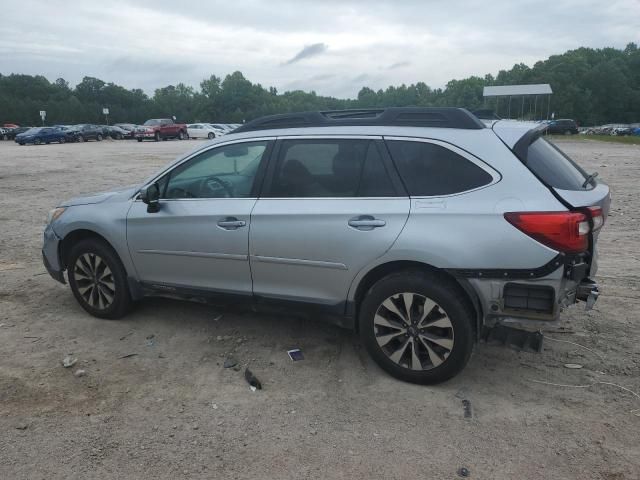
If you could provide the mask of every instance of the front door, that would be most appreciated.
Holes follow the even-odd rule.
[[[147,205],[137,199],[133,204],[127,217],[127,239],[130,252],[140,281],[156,286],[189,288],[219,292],[251,293],[251,278],[248,255],[250,215],[257,199],[256,180],[262,172],[270,144],[269,140],[248,142],[227,144],[211,148],[185,161],[157,180],[161,192],[160,209],[154,213],[147,212]]]
[[[257,203],[252,214],[250,237],[250,254],[255,296],[266,298],[275,298],[317,304],[339,311],[343,308],[351,282],[358,272],[388,250],[400,233],[408,217],[410,200],[392,178],[381,139],[368,137],[352,138],[281,139],[277,148],[277,160],[268,175],[266,190]]]

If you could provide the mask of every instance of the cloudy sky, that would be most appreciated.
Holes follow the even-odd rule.
[[[362,86],[375,88],[423,81],[433,87],[442,87],[449,79],[496,72],[520,61],[530,65],[553,54],[582,46],[623,48],[629,41],[640,43],[640,0],[560,0],[550,1],[508,0],[387,0],[270,0],[224,1],[174,0],[132,1],[20,0],[4,2],[0,10],[0,73],[43,74],[51,80],[62,76],[74,85],[86,75],[151,92],[157,87],[183,82],[195,86],[211,73],[222,76],[240,69],[249,80],[284,90],[303,89],[340,97],[354,97]]]

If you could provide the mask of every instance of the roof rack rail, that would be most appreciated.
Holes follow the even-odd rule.
[[[468,129],[482,129],[486,127],[479,119],[466,109],[449,107],[388,107],[390,108],[340,110],[292,113],[265,116],[249,122],[236,129],[234,133],[260,130],[294,128],[342,126],[397,126],[430,127]]]

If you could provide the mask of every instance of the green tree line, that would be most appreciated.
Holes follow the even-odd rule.
[[[521,63],[494,76],[490,74],[449,81],[444,88],[431,88],[424,82],[376,90],[363,86],[355,99],[340,99],[297,90],[280,93],[273,87],[266,88],[247,80],[239,70],[222,78],[212,75],[201,82],[198,89],[181,83],[156,89],[152,97],[140,89],[129,89],[88,76],[73,88],[62,77],[51,83],[46,77],[17,74],[0,75],[0,122],[13,122],[25,125],[40,124],[39,110],[47,110],[46,124],[103,123],[102,107],[109,107],[109,123],[122,122],[140,123],[149,118],[175,116],[179,121],[242,122],[267,114],[312,110],[398,106],[457,106],[471,109],[490,108],[505,117],[511,109],[511,117],[519,116],[522,111],[527,118],[545,118],[547,114],[547,99],[525,98],[526,107],[520,98],[484,101],[482,94],[483,86],[543,83],[549,83],[553,89],[549,109],[559,117],[576,119],[582,125],[640,122],[640,48],[631,42],[624,49],[606,48],[601,49],[581,48],[553,56],[530,67]]]

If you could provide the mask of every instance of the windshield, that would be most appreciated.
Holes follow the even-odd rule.
[[[161,120],[155,119],[150,119],[152,120],[148,120],[143,124],[146,126],[152,126],[161,125]]]
[[[31,128],[24,133],[35,134],[41,131],[43,129],[39,127],[33,127],[35,128]]]

